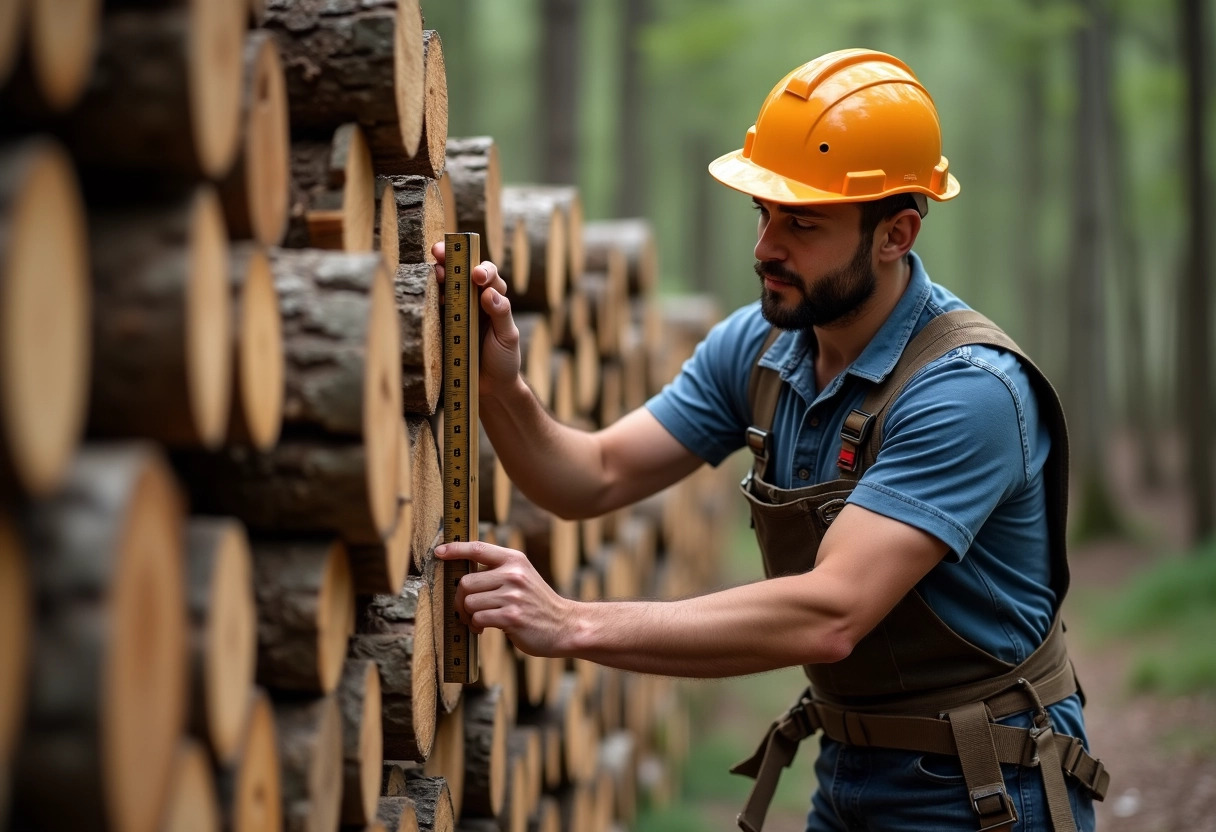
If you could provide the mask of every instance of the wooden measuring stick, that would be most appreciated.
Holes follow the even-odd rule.
[[[443,468],[444,488],[443,539],[448,542],[476,540],[478,528],[478,449],[479,297],[471,276],[472,268],[480,262],[480,241],[477,233],[445,233],[444,373],[443,390],[444,424]],[[478,673],[477,638],[457,615],[455,600],[460,579],[475,568],[469,560],[443,561],[443,596],[444,682],[469,684],[476,681]]]

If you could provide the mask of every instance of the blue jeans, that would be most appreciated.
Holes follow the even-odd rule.
[[[849,747],[825,738],[815,768],[819,786],[812,798],[812,805],[805,832],[852,832],[856,830],[938,832],[976,832],[979,818],[972,811],[958,758],[878,748]],[[1036,768],[1002,765],[1006,786],[1020,819],[1012,828],[1018,832],[1051,829],[1041,772]],[[1095,823],[1092,799],[1070,778],[1065,777],[1078,832],[1093,832]]]

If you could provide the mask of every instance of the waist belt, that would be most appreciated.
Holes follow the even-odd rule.
[[[1101,761],[1088,754],[1079,738],[1054,733],[1049,717],[1035,688],[1022,679],[1017,687],[989,699],[955,708],[940,718],[855,712],[813,700],[809,688],[794,706],[772,724],[755,754],[730,770],[757,780],[737,824],[746,832],[760,832],[782,769],[789,766],[801,741],[821,730],[827,738],[852,746],[877,747],[959,757],[972,805],[978,817],[980,831],[1008,828],[1018,819],[1000,772],[999,763],[1041,768],[1055,832],[1076,832],[1063,777],[1072,777],[1097,800],[1103,800],[1110,780]],[[1034,708],[1034,728],[1023,728],[998,724],[993,720]]]

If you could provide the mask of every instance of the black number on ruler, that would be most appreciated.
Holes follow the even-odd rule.
[[[460,242],[454,242],[454,250],[457,251],[461,251],[462,249],[462,243]]]
[[[458,499],[454,504],[454,509],[459,510],[461,507],[461,503]]]
[[[463,268],[459,265],[455,265],[454,268],[454,273],[456,274],[460,274]],[[457,288],[459,288],[459,284],[457,284]]]
[[[458,356],[457,358],[454,358],[454,366],[461,366],[461,360]]]
[[[461,426],[459,425],[454,425],[453,427],[453,431],[456,435],[461,433]]]
[[[453,319],[455,321],[459,321],[461,320],[461,316],[459,313],[455,313]]]
[[[459,344],[461,343],[461,339],[460,335],[454,335],[453,338],[454,338],[454,342],[455,344]]]
[[[461,453],[460,448],[454,448],[453,451],[453,455],[456,457],[460,457]]]

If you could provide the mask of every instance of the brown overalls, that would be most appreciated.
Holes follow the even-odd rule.
[[[818,731],[841,743],[959,756],[979,830],[1009,829],[1018,818],[1000,771],[1000,762],[1041,768],[1055,832],[1076,832],[1063,777],[1073,777],[1101,801],[1110,780],[1100,761],[1087,754],[1078,738],[1054,733],[1045,707],[1069,697],[1079,689],[1064,644],[1059,611],[1043,644],[1019,665],[1007,663],[972,644],[945,625],[914,589],[841,662],[804,666],[811,685],[796,704],[771,726],[757,753],[731,770],[757,779],[739,822],[740,829],[759,832],[781,770],[791,762],[799,742]],[[1059,400],[1046,378],[1001,330],[977,312],[963,309],[936,317],[908,344],[894,369],[845,420],[836,480],[798,489],[780,489],[765,482],[773,419],[782,383],[777,371],[754,364],[749,386],[753,422],[746,438],[756,460],[741,487],[749,505],[768,577],[804,573],[813,567],[821,540],[865,469],[877,458],[887,408],[917,371],[953,349],[966,345],[989,345],[1017,356],[1030,376],[1053,441],[1045,472],[1053,587],[1061,603],[1069,583],[1065,536],[1068,465],[1067,432]],[[1034,709],[1034,729],[997,725],[996,719]],[[756,358],[763,355],[778,333],[774,330]]]

